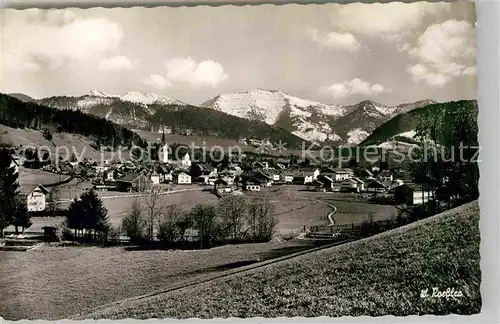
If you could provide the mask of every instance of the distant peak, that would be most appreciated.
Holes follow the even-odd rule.
[[[130,91],[121,97],[121,100],[126,101],[138,103],[149,104],[157,103],[160,104],[176,104],[185,105],[185,103],[175,99],[167,96],[154,93],[139,91]]]
[[[116,98],[120,96],[104,92],[97,90],[92,90],[88,93],[90,96],[103,97]]]

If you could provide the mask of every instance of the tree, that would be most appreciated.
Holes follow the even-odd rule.
[[[18,196],[14,199],[16,200],[15,205],[15,210],[13,214],[12,223],[11,223],[15,228],[15,233],[17,234],[19,233],[18,228],[21,227],[23,233],[26,228],[29,228],[32,224],[29,213],[27,207],[25,199],[19,196]]]
[[[158,226],[157,238],[161,241],[167,243],[170,247],[175,242],[181,238],[181,230],[183,230],[182,235],[183,236],[185,232],[185,229],[179,227],[179,221],[183,218],[183,214],[180,208],[176,205],[169,205],[163,214]]]
[[[223,231],[226,237],[233,241],[237,241],[241,239],[244,223],[245,214],[246,210],[246,201],[244,197],[240,196],[225,196],[220,199],[219,207],[218,209],[221,222],[224,226]]]
[[[162,214],[162,206],[161,196],[160,192],[153,190],[150,194],[146,196],[145,200],[146,210],[147,211],[146,218],[146,236],[149,241],[154,241],[154,229],[156,224],[159,224]]]
[[[77,157],[75,153],[72,153],[69,160],[71,162],[77,162],[77,160],[78,162]]]
[[[48,192],[46,203],[47,201],[48,210],[52,216],[55,216],[55,214],[58,209],[60,197],[60,193],[59,188],[55,186]]]
[[[125,235],[129,237],[131,243],[137,243],[143,240],[145,236],[145,232],[146,222],[143,216],[141,206],[139,200],[134,199],[132,203],[130,213],[126,215],[122,221],[122,229]]]
[[[185,237],[185,234],[188,229],[192,227],[193,223],[193,221],[190,213],[182,213],[180,217],[178,218],[176,223],[178,231],[179,231],[179,237],[180,241],[184,241]]]
[[[274,207],[267,198],[253,198],[248,205],[247,220],[249,238],[256,242],[262,242],[269,241],[274,235],[278,221],[274,213]]]
[[[412,173],[415,179],[427,182],[432,186],[433,191],[438,190],[439,198],[448,201],[449,206],[477,199],[479,195],[478,185],[479,171],[477,161],[473,161],[478,149],[477,103],[468,101],[446,103],[442,109],[429,111],[423,116],[417,128],[417,135],[423,142],[420,155],[424,159],[412,165]]]
[[[44,138],[48,140],[48,141],[52,141],[53,137],[51,132],[49,128],[44,128],[42,132]]]
[[[216,208],[212,205],[197,204],[190,212],[190,216],[193,222],[193,228],[198,231],[198,235],[200,242],[200,249],[203,249],[204,245],[206,248],[211,242],[215,236],[215,231],[217,230],[216,225],[217,212]]]
[[[79,199],[75,199],[70,205],[68,209],[68,227],[75,229],[75,235],[77,230],[86,231],[87,238],[91,240],[96,238],[97,234],[107,234],[110,225],[108,217],[107,210],[104,206],[102,201],[94,190],[92,189],[82,193]]]
[[[25,211],[19,191],[18,174],[13,163],[12,157],[8,148],[0,148],[0,233],[3,238],[3,230],[10,225],[14,223],[17,224],[23,224],[27,225],[28,222],[21,222],[20,220],[26,217],[21,214]]]

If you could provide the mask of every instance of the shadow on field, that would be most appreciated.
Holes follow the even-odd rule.
[[[260,254],[260,258],[262,261],[277,258],[295,253],[304,251],[323,244],[325,243],[312,243],[311,241],[311,243],[304,245],[291,246],[278,248],[267,251]]]
[[[258,259],[239,261],[225,264],[206,268],[197,270],[189,273],[190,274],[208,273],[215,272],[220,272],[235,269],[257,263],[288,255],[295,253],[304,251],[313,248],[322,244],[305,244],[305,245],[285,247],[281,248],[274,249],[266,252],[260,253]]]

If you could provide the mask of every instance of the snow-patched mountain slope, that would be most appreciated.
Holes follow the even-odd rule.
[[[129,125],[137,127],[147,127],[151,121],[151,117],[162,107],[169,105],[187,107],[188,105],[178,100],[162,95],[151,93],[136,91],[130,91],[123,95],[112,94],[96,90],[92,90],[87,94],[78,97],[56,96],[37,100],[37,103],[54,108],[63,109],[79,110],[83,112],[107,119],[122,125]]]
[[[121,100],[146,105],[156,104],[165,105],[171,104],[182,105],[186,105],[186,104],[176,99],[166,96],[153,93],[137,91],[131,91],[120,97]]]
[[[121,97],[117,95],[116,95],[101,91],[97,90],[91,90],[88,94],[89,96],[98,97],[116,98]]]
[[[221,111],[228,114],[244,118],[261,120],[271,125],[276,123],[285,109],[289,109],[290,117],[310,117],[315,113],[319,113],[324,115],[339,116],[344,113],[342,107],[334,105],[330,105],[308,100],[297,98],[280,91],[272,90],[254,89],[235,93],[221,94],[208,101],[204,102],[201,106]]]
[[[202,107],[214,109],[232,115],[248,119],[254,119],[284,128],[305,140],[316,142],[333,142],[339,145],[357,145],[363,140],[375,129],[388,120],[397,115],[435,102],[429,100],[425,100],[413,103],[390,106],[367,100],[354,105],[342,106],[328,104],[297,98],[280,91],[274,90],[255,89],[246,91],[222,94],[202,104]]]

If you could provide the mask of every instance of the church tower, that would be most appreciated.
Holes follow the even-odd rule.
[[[169,162],[168,157],[169,153],[168,152],[168,145],[166,142],[165,133],[163,130],[161,142],[158,154],[159,161],[162,163],[167,163]]]

